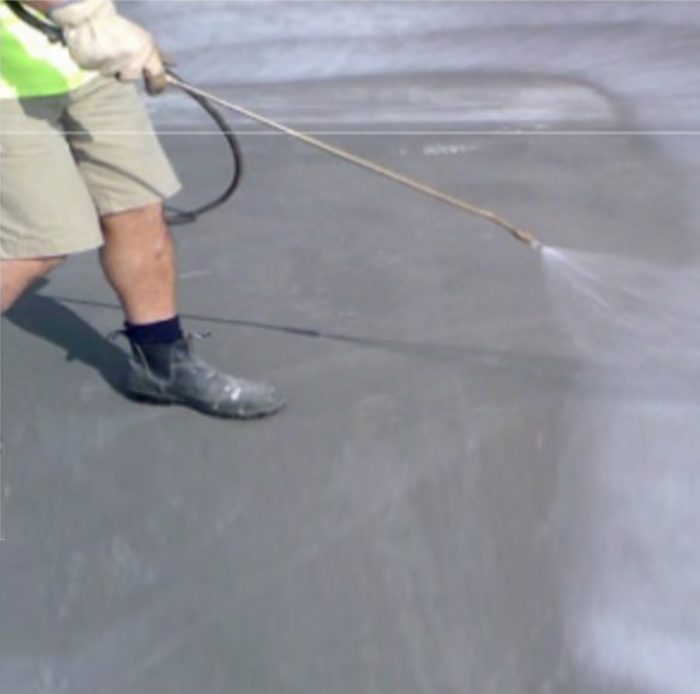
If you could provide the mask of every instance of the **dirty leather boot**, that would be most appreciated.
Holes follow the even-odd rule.
[[[171,344],[140,345],[130,341],[133,353],[126,385],[127,394],[136,399],[163,404],[181,404],[210,415],[226,418],[251,419],[271,415],[282,409],[285,403],[272,386],[266,383],[242,380],[217,370],[193,354],[189,338],[182,338]]]

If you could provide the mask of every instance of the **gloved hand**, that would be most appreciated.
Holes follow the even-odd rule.
[[[82,68],[100,71],[105,76],[114,76],[121,80],[137,80],[143,77],[148,91],[153,94],[163,91],[167,84],[165,69],[158,49],[151,35],[138,25],[118,14],[112,0],[80,0],[73,2],[63,3],[48,12],[49,18],[63,29],[63,36],[72,57]]]

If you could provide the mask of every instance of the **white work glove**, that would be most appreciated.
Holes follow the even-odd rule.
[[[167,84],[165,70],[159,51],[151,35],[138,25],[118,14],[112,0],[79,0],[72,2],[64,3],[49,12],[49,18],[63,29],[63,36],[72,57],[78,65],[86,69],[95,70],[106,76],[114,76],[121,80],[134,81],[143,77],[149,93],[160,93]]]

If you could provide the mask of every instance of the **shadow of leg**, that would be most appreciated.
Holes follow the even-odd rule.
[[[23,297],[4,315],[10,322],[23,330],[54,344],[65,351],[67,361],[77,360],[95,369],[116,392],[123,393],[123,380],[128,360],[128,355],[109,341],[76,314],[54,299],[32,292]]]

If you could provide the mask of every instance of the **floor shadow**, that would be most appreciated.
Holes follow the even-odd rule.
[[[128,355],[61,302],[52,297],[36,293],[36,289],[49,283],[45,282],[21,298],[5,315],[12,324],[53,344],[65,351],[66,361],[79,361],[96,370],[115,392],[123,394],[123,384],[128,362]]]
[[[587,362],[588,376],[583,382],[579,377],[579,363],[577,359],[564,355],[515,352],[480,346],[424,341],[415,341],[345,334],[304,326],[297,326],[221,316],[181,313],[181,318],[216,325],[251,328],[269,332],[283,333],[305,338],[328,340],[432,362],[476,366],[481,374],[506,374],[539,389],[546,387],[556,392],[568,392],[575,383],[577,395],[583,398],[686,402],[697,403],[700,383],[700,374],[696,371],[672,364],[662,364],[650,361],[642,373],[636,368],[629,369],[624,363],[609,363],[592,359]],[[78,320],[63,304],[120,311],[117,304],[64,296],[54,295],[39,297],[59,307]],[[92,349],[97,350],[100,344],[95,344]]]

